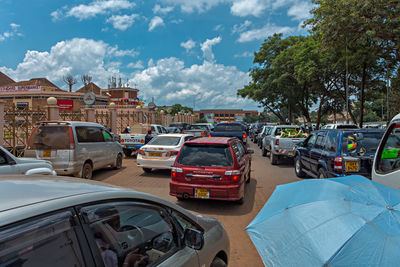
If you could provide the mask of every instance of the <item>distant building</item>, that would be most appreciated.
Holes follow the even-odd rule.
[[[96,85],[91,83],[84,90],[82,88],[75,92],[68,92],[61,89],[45,78],[35,78],[25,81],[16,82],[1,72],[0,73],[0,100],[4,101],[7,103],[14,103],[18,109],[24,109],[26,108],[35,109],[46,106],[48,97],[53,97],[57,98],[57,104],[61,109],[72,110],[78,110],[85,105],[83,101],[83,97],[86,91],[92,88],[94,93],[96,94],[96,105],[105,105],[108,103],[109,97],[100,95],[100,89]]]
[[[109,102],[113,102],[118,106],[132,106],[143,105],[143,102],[138,98],[138,94],[139,90],[135,88],[130,87],[128,82],[125,84],[122,83],[122,79],[120,77],[117,85],[117,81],[116,77],[109,78],[108,89],[102,89],[101,91],[101,95],[109,97]]]
[[[202,110],[196,111],[194,112],[197,119],[200,119],[205,118],[208,122],[215,123],[227,121],[242,121],[247,117],[253,114],[258,116],[259,112],[255,110],[230,109],[208,109],[206,110]]]

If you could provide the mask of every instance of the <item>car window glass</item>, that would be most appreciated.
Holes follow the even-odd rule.
[[[183,139],[186,141],[190,140],[194,137],[192,136],[187,136]]]
[[[170,218],[165,211],[153,206],[139,203],[125,202],[101,204],[82,208],[81,213],[84,217],[85,221],[89,224],[90,231],[89,235],[95,240],[96,247],[94,248],[95,252],[102,256],[103,261],[113,262],[112,266],[123,266],[124,262],[129,266],[145,266],[154,264],[169,256],[178,246],[176,232]]]
[[[378,170],[384,172],[389,172],[394,171],[400,169],[400,128],[396,125],[394,127],[392,126],[389,134],[388,135],[387,139],[383,141],[382,146],[383,144],[383,150],[379,152],[380,159],[377,166]]]
[[[102,131],[102,129],[98,127],[84,126],[78,126],[75,128],[76,130],[78,142],[82,143],[93,142],[104,142],[104,137]]]
[[[307,148],[311,148],[313,147],[316,140],[316,137],[318,137],[314,134],[312,134],[309,138],[305,146]]]
[[[4,165],[8,163],[6,157],[3,153],[0,153],[0,165]]]
[[[72,213],[68,211],[33,219],[5,228],[0,228],[0,266],[85,266],[75,232],[71,224],[72,218]]]
[[[153,126],[151,126],[151,131],[154,132],[156,131],[156,128]]]
[[[325,150],[329,151],[330,152],[336,152],[337,146],[337,137],[338,133],[335,131],[329,131],[327,134],[325,145]]]
[[[241,156],[240,151],[238,145],[238,143],[236,142],[232,144],[232,147],[237,159],[240,160]]]
[[[187,229],[193,229],[201,231],[200,227],[199,227],[192,222],[185,216],[173,210],[172,215],[176,220],[181,228],[182,228],[183,232]]]
[[[245,149],[242,144],[241,142],[237,142],[240,154],[240,158],[241,156],[242,158],[245,153]]]
[[[225,145],[187,144],[185,144],[182,149],[177,160],[178,164],[193,166],[214,166],[225,167],[233,165],[233,160],[229,146]]]
[[[168,133],[168,131],[163,127],[161,127],[162,133]]]
[[[110,133],[109,133],[105,130],[103,128],[102,132],[103,132],[104,141],[107,142],[112,142],[113,140],[113,138]]]
[[[319,134],[318,135],[316,139],[314,148],[319,149],[323,149],[324,145],[324,143],[325,135]]]
[[[377,149],[383,135],[383,132],[348,132],[343,135],[343,142],[342,140],[343,148],[343,152],[351,154],[364,155],[368,154],[375,153]],[[394,136],[393,137],[388,140],[392,140]]]
[[[70,149],[70,127],[63,125],[40,125],[34,129],[28,143],[28,149],[49,149],[47,150],[54,149]]]
[[[169,146],[175,146],[179,144],[181,138],[180,137],[170,136],[155,136],[148,144],[148,145],[152,145]]]

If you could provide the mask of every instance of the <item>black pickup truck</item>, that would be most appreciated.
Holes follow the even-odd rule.
[[[214,130],[209,134],[213,137],[236,137],[242,141],[245,145],[247,142],[246,127],[242,124],[241,123],[233,122],[231,123],[227,122],[225,123],[219,123],[215,125]]]

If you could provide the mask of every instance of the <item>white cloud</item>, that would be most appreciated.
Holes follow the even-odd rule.
[[[157,16],[153,17],[149,24],[149,31],[153,31],[156,27],[160,26],[164,26],[165,25],[163,19],[161,17]]]
[[[170,21],[172,22],[170,23],[179,24],[183,22],[183,20],[181,19],[175,19]]]
[[[238,16],[243,17],[251,15],[257,17],[261,16],[265,9],[267,9],[269,2],[268,0],[235,0],[232,5],[231,8],[231,13],[234,15]]]
[[[126,66],[129,68],[138,69],[142,69],[144,68],[143,63],[140,59],[139,61],[135,62],[131,62]]]
[[[185,51],[188,52],[196,46],[196,42],[195,42],[191,39],[187,40],[189,41],[183,42],[179,45],[187,50]]]
[[[137,14],[133,14],[129,15],[113,15],[105,21],[108,23],[111,23],[115,29],[118,29],[123,31],[130,27],[138,16]]]
[[[216,25],[214,29],[214,31],[223,31],[224,30],[224,26],[221,24],[217,25]]]
[[[139,55],[139,52],[138,52],[133,49],[124,50],[120,50],[119,51],[118,46],[112,46],[114,47],[109,46],[108,50],[108,54],[113,56],[120,57],[128,56],[135,57]]]
[[[180,6],[182,12],[189,13],[193,13],[194,11],[203,12],[207,11],[213,7],[218,5],[219,4],[227,2],[229,2],[232,0],[161,0],[162,3]]]
[[[107,14],[117,11],[125,9],[129,9],[134,8],[136,4],[127,0],[96,0],[86,5],[82,4],[78,5],[71,8],[70,9],[66,6],[51,13],[53,20],[57,20],[66,17],[74,17],[79,20],[83,20],[88,19],[94,17],[98,15]]]
[[[153,13],[156,14],[166,14],[173,11],[174,7],[173,6],[169,6],[165,7],[164,8],[157,4],[153,7]]]
[[[59,42],[52,47],[49,51],[39,52],[41,51],[28,50],[22,62],[18,64],[15,69],[0,66],[0,70],[16,80],[26,80],[37,77],[45,77],[60,86],[66,86],[62,80],[63,76],[70,74],[74,76],[80,81],[80,75],[87,74],[93,77],[93,81],[101,87],[106,87],[107,83],[107,77],[119,73],[118,67],[121,63],[111,61],[106,64],[106,59],[111,59],[121,52],[116,46],[112,47],[102,41],[97,41],[89,39],[78,38]],[[75,89],[79,88],[76,85]]]
[[[196,107],[199,108],[256,108],[256,104],[252,101],[241,98],[236,96],[237,88],[238,90],[251,81],[247,73],[240,71],[235,66],[226,66],[206,61],[201,65],[195,64],[189,67],[184,67],[184,62],[176,58],[171,57],[159,60],[154,64],[143,70],[134,74],[133,78],[128,83],[135,84],[143,92],[145,100],[155,96],[155,102],[159,105],[171,105],[177,103],[189,106],[193,106],[193,100],[196,99]]]
[[[207,39],[205,42],[200,45],[203,53],[204,59],[207,61],[214,62],[214,55],[212,51],[212,46],[221,42],[222,38],[220,37],[216,37],[212,39]]]
[[[246,51],[240,54],[235,54],[234,57],[237,58],[252,57],[255,55],[251,52],[247,51]]]
[[[247,20],[246,20],[241,24],[235,24],[232,29],[232,34],[236,33],[240,33],[246,30],[252,23],[251,21]]]
[[[293,17],[293,20],[302,21],[303,21],[311,17],[310,11],[313,7],[312,3],[308,2],[296,2],[296,4],[291,6],[288,11],[287,14],[288,16]]]
[[[19,31],[20,25],[13,23],[11,23],[10,26],[10,30],[6,31],[2,33],[0,33],[0,42],[10,38],[14,36],[22,36],[22,35]]]
[[[268,24],[263,27],[258,29],[255,29],[244,32],[241,33],[237,41],[240,42],[247,42],[263,40],[272,35],[275,33],[280,33],[287,34],[295,31],[296,29],[294,28],[277,26],[273,24]]]

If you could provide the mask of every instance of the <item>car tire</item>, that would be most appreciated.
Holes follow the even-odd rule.
[[[226,262],[221,259],[222,258],[216,257],[215,257],[212,262],[210,266],[211,267],[225,267],[227,266]]]
[[[114,165],[113,164],[113,168],[117,170],[120,169],[121,169],[122,165],[122,155],[120,154],[118,154]]]
[[[152,169],[150,168],[143,168],[143,171],[146,173],[151,173]]]
[[[295,157],[294,163],[295,165],[295,170],[296,176],[300,178],[304,178],[306,176],[302,169],[301,162],[299,158],[300,157]]]
[[[272,152],[270,152],[270,163],[273,165],[278,165],[278,160],[279,162],[278,156],[276,155]]]
[[[320,179],[323,179],[328,178],[326,171],[322,168],[319,168],[318,173],[318,177],[316,178]]]
[[[132,153],[132,150],[124,150],[124,153],[126,157],[130,157]]]
[[[92,175],[93,169],[91,164],[87,162],[83,165],[81,175],[81,178],[88,179],[92,179]]]
[[[262,156],[265,157],[267,156],[267,151],[263,145],[262,150]]]

